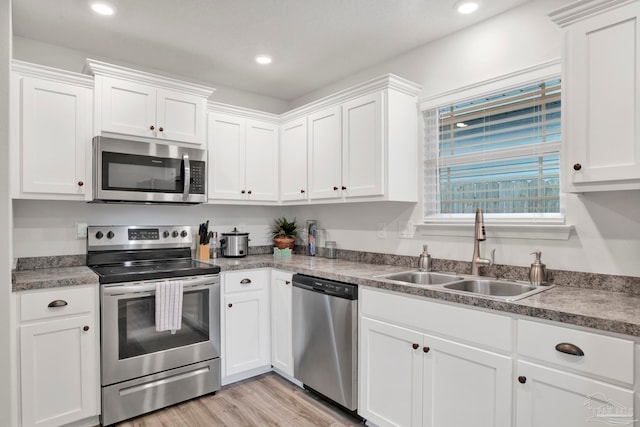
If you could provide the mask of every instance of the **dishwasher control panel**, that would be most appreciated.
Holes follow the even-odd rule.
[[[292,281],[294,286],[317,292],[325,293],[329,295],[343,298],[353,300],[357,299],[357,285],[354,285],[336,281],[298,274],[295,274]]]

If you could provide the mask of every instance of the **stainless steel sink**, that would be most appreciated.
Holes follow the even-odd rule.
[[[379,278],[394,281],[423,285],[440,285],[463,280],[463,277],[455,275],[443,273],[420,271],[407,271],[409,272],[395,273],[376,277]]]
[[[457,275],[453,273],[427,272],[414,270],[405,272],[389,274],[378,276],[376,278],[389,281],[419,285],[429,286],[430,289],[437,289],[449,292],[467,295],[475,295],[505,301],[515,301],[549,289],[554,285],[538,286],[523,282],[495,279],[477,276]]]
[[[511,297],[521,295],[528,292],[536,290],[536,286],[528,284],[508,281],[504,281],[489,279],[470,279],[444,285],[443,287],[447,289],[497,297]]]

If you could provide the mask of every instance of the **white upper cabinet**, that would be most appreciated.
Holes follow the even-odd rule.
[[[91,79],[85,76],[61,72],[43,67],[14,61],[11,89],[11,145],[13,198],[31,198],[69,200],[84,200],[90,198],[91,111],[92,89]]]
[[[294,164],[295,172],[282,172],[281,201],[301,201],[305,203],[336,201],[379,201],[383,200],[416,202],[418,198],[418,125],[417,96],[420,86],[392,75],[386,75],[338,93],[285,114],[281,144],[287,164]],[[306,134],[306,150],[307,179],[308,191],[304,187],[304,177],[305,154],[301,142]],[[306,133],[302,127],[306,120]]]
[[[342,105],[342,157],[343,161],[341,189],[345,192],[345,196],[381,196],[384,192],[383,147],[382,133],[384,129],[382,121],[383,92],[378,92],[363,96]]]
[[[213,89],[99,62],[87,59],[87,68],[95,77],[95,122],[94,126],[96,134],[116,134],[194,144],[204,144],[206,140],[206,116],[207,98],[213,93]]]
[[[565,29],[563,60],[563,130],[564,137],[563,166],[564,190],[570,192],[640,189],[640,65],[640,3],[634,2],[619,6],[623,2],[598,0],[589,2],[578,2],[551,13],[550,18]]]
[[[280,148],[280,197],[282,201],[305,201],[308,197],[308,166],[307,143],[307,118],[304,117],[284,123],[281,127]]]
[[[209,173],[209,200],[236,201],[276,202],[278,198],[278,145],[279,129],[277,124],[265,121],[246,118],[238,115],[218,113],[209,113],[208,125]]]
[[[308,117],[309,135],[309,186],[311,199],[318,199],[337,198],[341,196],[342,164],[341,134],[340,130],[341,112],[340,106],[335,106],[312,114]]]

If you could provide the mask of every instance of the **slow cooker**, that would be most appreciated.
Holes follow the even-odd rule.
[[[248,237],[249,233],[243,233],[238,231],[236,227],[234,227],[233,231],[228,233],[222,233],[222,239],[220,240],[222,253],[222,257],[245,257],[248,253],[248,245],[249,239]]]

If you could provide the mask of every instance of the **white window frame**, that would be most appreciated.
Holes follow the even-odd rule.
[[[530,84],[534,84],[546,80],[556,78],[561,75],[561,65],[560,58],[531,67],[474,84],[421,99],[419,105],[421,116],[425,111],[463,102]],[[497,238],[519,238],[567,240],[573,227],[567,224],[565,214],[566,205],[565,194],[560,192],[560,214],[484,214],[487,225],[487,236]],[[456,236],[467,236],[473,233],[474,214],[439,215],[425,216],[424,207],[424,202],[422,198],[423,219],[424,223],[418,225],[417,230],[421,235]],[[421,148],[424,149],[424,129],[421,125]],[[425,172],[423,165],[421,178],[424,183]],[[421,197],[424,198],[424,189],[421,187]]]

